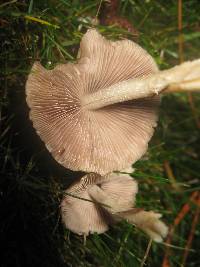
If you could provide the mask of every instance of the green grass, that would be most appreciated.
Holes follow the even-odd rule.
[[[39,0],[22,1],[1,1],[0,10],[1,49],[0,53],[1,69],[0,128],[0,162],[1,166],[0,191],[1,207],[0,224],[2,253],[1,266],[27,266],[74,266],[118,266],[139,266],[144,256],[148,242],[148,237],[138,230],[124,222],[117,225],[104,234],[89,236],[85,246],[82,238],[64,229],[60,220],[59,205],[62,195],[62,191],[72,180],[81,174],[67,171],[55,162],[37,136],[28,117],[28,108],[25,101],[25,83],[27,76],[34,61],[40,60],[46,68],[53,68],[55,64],[75,60],[80,40],[87,28],[91,26],[91,18],[95,16],[99,1]],[[183,205],[193,191],[200,190],[200,165],[199,160],[200,152],[200,131],[197,127],[186,94],[176,94],[163,97],[160,109],[160,119],[154,136],[146,156],[133,166],[137,169],[133,175],[139,183],[140,190],[137,199],[137,205],[149,209],[161,212],[166,223],[170,225]],[[119,14],[129,19],[140,33],[139,42],[156,60],[162,69],[179,63],[177,20],[177,1],[142,1],[124,0],[119,2]],[[184,54],[185,60],[200,57],[200,15],[199,11],[200,5],[198,0],[191,0],[183,2],[183,16]],[[196,208],[193,204],[191,211],[184,219],[174,233],[170,257],[171,266],[181,266],[184,249],[191,227],[191,222]],[[166,245],[153,243],[146,265],[154,267],[161,265]],[[200,231],[197,227],[192,246],[186,266],[194,267],[200,266],[199,252],[200,242]],[[122,38],[126,36],[132,37],[127,31],[116,26],[106,26],[98,25],[97,27],[107,38],[114,39]],[[163,166],[165,160],[169,161],[177,181],[181,188],[180,192],[176,191],[169,180]],[[200,117],[200,94],[193,95],[196,108],[196,114]]]

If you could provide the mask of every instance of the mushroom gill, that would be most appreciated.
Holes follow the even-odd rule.
[[[113,211],[115,206],[115,211],[125,211],[129,209],[133,208],[136,192],[137,194],[137,184],[132,178],[127,175],[123,177],[117,174],[104,176],[103,177],[97,174],[91,173],[84,176],[65,191],[63,199],[61,205],[61,209],[62,219],[66,227],[72,231],[78,234],[82,234],[87,235],[90,233],[103,233],[108,229],[108,225],[113,224],[115,221],[109,208]],[[91,189],[96,186],[101,189],[101,192],[103,192],[103,197],[102,201],[97,200],[98,196],[94,193],[90,194]]]
[[[161,215],[152,211],[144,211],[143,209],[135,207],[135,200],[138,189],[137,182],[127,174],[118,174],[114,173],[103,177],[97,174],[91,173],[82,177],[80,181],[76,181],[71,187],[66,190],[61,205],[61,213],[63,222],[66,227],[72,231],[78,234],[87,236],[90,233],[102,233],[108,230],[109,225],[112,225],[120,221],[124,220],[142,230],[151,237],[154,241],[161,242],[164,237],[166,237],[169,228],[160,220]]]
[[[88,96],[115,84],[131,78],[139,78],[157,72],[158,69],[152,57],[143,49],[138,45],[131,41],[125,40],[113,42],[105,39],[96,30],[92,29],[86,32],[81,41],[78,62],[75,64],[68,63],[59,65],[52,70],[47,70],[41,66],[37,61],[34,65],[26,83],[27,102],[30,109],[30,117],[37,132],[46,145],[47,149],[51,152],[54,158],[62,165],[73,170],[79,170],[87,172],[93,172],[104,175],[113,171],[123,169],[137,161],[147,150],[148,143],[153,133],[157,118],[156,111],[159,104],[159,97],[154,97],[138,99],[103,107],[96,110],[90,110],[85,106],[83,102]]]

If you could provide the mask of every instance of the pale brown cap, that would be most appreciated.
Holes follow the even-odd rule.
[[[104,175],[115,170],[120,170],[129,166],[136,161],[146,152],[149,140],[152,136],[157,119],[156,110],[159,102],[158,97],[140,99],[112,105],[96,110],[88,110],[81,102],[82,98],[87,95],[112,85],[130,78],[139,77],[153,73],[158,70],[154,61],[150,55],[138,45],[131,41],[126,40],[113,42],[104,39],[96,30],[90,29],[83,37],[80,46],[80,58],[77,64],[68,64],[58,65],[55,69],[47,71],[36,61],[29,76],[26,85],[27,103],[31,110],[30,117],[38,134],[45,143],[48,149],[59,163],[65,167],[74,170],[81,170],[87,172],[93,172]]]
[[[138,190],[137,183],[132,178],[127,175],[115,174],[108,175],[103,177],[97,174],[89,173],[76,182],[69,188],[65,192],[65,194],[61,204],[61,213],[63,222],[67,228],[76,233],[81,235],[82,234],[87,236],[90,233],[102,233],[108,230],[108,226],[116,223],[122,220],[126,220],[130,223],[135,225],[149,235],[154,241],[161,242],[163,238],[165,238],[168,232],[168,228],[160,219],[161,215],[152,211],[144,211],[143,209],[134,207],[136,194]]]
[[[61,209],[62,219],[66,227],[75,233],[87,235],[90,233],[103,233],[108,229],[108,225],[115,223],[115,218],[111,215],[114,213],[123,211],[133,207],[137,190],[137,183],[131,178],[127,176],[121,177],[116,174],[109,175],[103,177],[97,174],[89,173],[76,182],[69,188],[65,192],[65,194],[61,204]],[[97,187],[100,191],[95,190]]]
[[[78,181],[65,191],[65,194],[61,204],[61,213],[63,222],[67,228],[76,233],[82,235],[87,235],[90,233],[102,233],[108,230],[108,225],[110,222],[108,214],[99,206],[93,200],[88,193],[88,189],[96,182],[100,181],[101,177],[91,173],[82,177],[80,181]]]

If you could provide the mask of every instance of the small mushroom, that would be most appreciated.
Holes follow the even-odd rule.
[[[137,78],[154,73],[158,72],[158,68],[152,57],[143,49],[138,45],[131,41],[126,40],[113,42],[107,40],[100,35],[95,29],[89,30],[83,37],[80,45],[79,58],[77,64],[63,64],[59,65],[52,70],[47,70],[41,66],[37,61],[34,65],[26,83],[27,102],[30,109],[30,118],[38,134],[45,143],[47,148],[58,162],[65,167],[74,170],[79,170],[87,172],[93,172],[104,175],[115,170],[122,170],[136,161],[146,152],[148,143],[153,133],[157,118],[156,112],[159,104],[159,97],[143,98],[104,107],[97,110],[91,110],[85,103],[90,96],[118,83],[131,78]],[[119,93],[117,86],[115,93]]]
[[[88,190],[95,182],[99,182],[102,180],[101,177],[91,173],[86,175],[82,177],[80,181],[75,182],[72,186],[65,190],[65,194],[63,199],[61,203],[61,209],[62,219],[66,227],[72,231],[78,234],[87,236],[90,233],[102,233],[108,230],[108,226],[110,219],[107,212],[101,208],[101,206],[96,204],[89,195]]]
[[[136,192],[137,194],[137,183],[131,178],[127,175],[122,177],[117,175],[118,174],[103,177],[97,174],[90,173],[81,178],[81,180],[76,182],[69,188],[65,192],[65,194],[61,204],[61,209],[62,219],[66,227],[72,231],[78,234],[82,234],[87,235],[90,233],[103,233],[108,229],[108,225],[113,224],[115,221],[111,213],[106,209],[109,209],[110,205],[115,205],[115,211],[125,211],[129,209],[133,208]],[[104,196],[102,203],[96,200],[97,197],[94,191],[91,197],[90,190],[95,186],[101,188],[101,192],[103,192]]]
[[[136,194],[137,194],[138,188],[136,181],[134,180],[126,174],[118,174],[114,173],[103,177],[97,174],[91,174],[86,175],[68,189],[66,191],[61,206],[62,219],[66,227],[77,234],[81,234],[86,236],[90,233],[102,233],[108,230],[108,226],[116,223],[120,221],[125,220],[139,228],[149,235],[154,241],[161,242],[164,237],[166,237],[169,228],[160,220],[161,215],[152,211],[145,211],[142,209],[134,207]]]

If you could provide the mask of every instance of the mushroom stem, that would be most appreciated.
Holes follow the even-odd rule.
[[[190,92],[200,91],[200,79],[194,79],[192,80],[179,83],[175,83],[171,84],[164,90],[163,89],[163,93],[169,93],[184,92],[188,92],[192,91]]]
[[[160,219],[162,215],[158,213],[151,211],[138,210],[137,213],[135,209],[131,209],[133,210],[128,210],[124,212],[117,213],[116,216],[118,216],[121,218],[125,219],[130,223],[135,225],[142,230],[148,234],[154,241],[158,242],[162,242],[162,239],[165,238],[168,232],[168,228]]]
[[[85,96],[82,101],[82,105],[89,110],[94,110],[110,105],[117,103],[140,98],[150,97],[160,93],[165,90],[165,91],[175,91],[175,89],[187,91],[191,89],[194,90],[200,90],[200,59],[195,60],[186,62],[167,70],[160,71],[156,73],[144,77],[131,79],[114,84],[104,89],[89,95]]]

